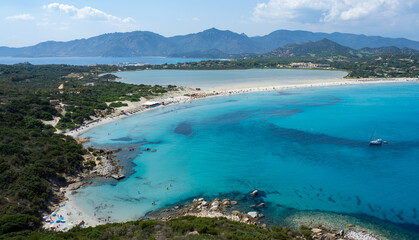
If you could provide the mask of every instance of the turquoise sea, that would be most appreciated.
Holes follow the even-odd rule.
[[[76,201],[85,211],[98,217],[111,216],[114,221],[136,220],[150,211],[194,197],[243,196],[257,188],[262,194],[260,200],[266,202],[267,208],[258,210],[265,214],[267,220],[278,223],[291,211],[311,210],[346,214],[408,229],[418,236],[419,218],[419,83],[400,84],[374,84],[302,89],[246,94],[200,100],[158,109],[94,128],[82,135],[91,139],[90,144],[98,147],[121,148],[125,150],[118,155],[126,166],[125,171],[129,176],[123,180],[98,180],[78,192]],[[369,140],[375,129],[377,137],[389,142],[381,146],[369,146]],[[156,149],[156,152],[145,151],[146,148]],[[136,149],[130,152],[128,148]]]

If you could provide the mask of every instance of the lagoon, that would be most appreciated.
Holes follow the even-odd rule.
[[[332,79],[342,79],[348,73],[340,71],[314,70],[275,69],[250,69],[246,70],[193,70],[189,71],[179,70],[158,70],[136,71],[119,72],[114,74],[122,79],[118,80],[125,83],[136,84],[163,85],[172,85],[205,88],[224,87],[228,86],[241,87],[247,87],[256,84],[259,86],[263,85],[270,86],[274,86],[286,84],[297,84],[310,82],[329,81]]]
[[[417,189],[419,165],[419,103],[418,98],[419,84],[415,83],[399,84],[378,84],[300,89],[247,94],[207,99],[157,109],[94,128],[81,136],[90,138],[92,146],[127,149],[134,146],[136,150],[132,152],[124,151],[118,156],[126,163],[133,162],[124,169],[131,175],[121,181],[98,181],[79,191],[74,201],[86,212],[97,217],[111,216],[114,221],[134,220],[153,210],[191,198],[200,196],[241,195],[257,189],[267,194],[264,198],[267,208],[261,211],[273,222],[280,222],[290,209],[302,211],[311,210],[365,216],[417,230],[419,225],[418,209],[419,195]],[[376,148],[367,144],[375,128],[379,137],[390,143]],[[155,148],[157,152],[148,152],[144,148]]]

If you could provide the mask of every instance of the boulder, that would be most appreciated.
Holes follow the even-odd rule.
[[[322,231],[322,229],[316,228],[312,228],[311,231],[315,233],[318,233]]]
[[[195,230],[196,231],[193,231],[186,234],[188,235],[199,235],[199,232]]]
[[[258,215],[258,213],[254,211],[246,213],[253,218],[256,218]]]
[[[211,206],[209,210],[212,211],[217,211],[218,209],[219,208],[215,206]]]
[[[232,206],[231,205],[231,203],[230,199],[223,199],[222,202],[223,206],[228,207]]]
[[[259,195],[258,194],[258,190],[254,190],[254,191],[250,193],[250,195],[255,196]]]
[[[238,211],[236,210],[232,211],[233,216],[234,215],[237,215],[238,216],[242,214]]]
[[[219,201],[216,200],[212,202],[211,205],[213,207],[217,207],[217,209],[220,204]]]
[[[323,240],[335,240],[336,238],[336,236],[335,235],[330,233],[325,233],[327,234],[322,235],[320,239]]]
[[[220,205],[218,201],[213,201],[211,204],[210,210],[213,211],[219,210],[218,209],[218,208]]]
[[[80,182],[76,182],[71,184],[68,186],[69,191],[70,190],[75,190],[79,189],[82,185],[84,183]]]
[[[265,206],[265,203],[261,202],[263,203],[258,204],[257,207],[261,208]]]

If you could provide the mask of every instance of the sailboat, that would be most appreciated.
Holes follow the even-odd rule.
[[[381,145],[383,143],[382,139],[375,139],[370,141],[370,145]]]
[[[375,128],[373,133],[370,139],[370,145],[382,145],[383,141],[384,140],[375,138],[376,132],[376,128]]]

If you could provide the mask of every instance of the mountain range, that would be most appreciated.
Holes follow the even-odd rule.
[[[369,48],[355,49],[341,45],[328,39],[324,39],[314,42],[310,41],[306,43],[302,44],[291,44],[280,47],[268,53],[262,55],[260,56],[267,57],[356,57],[371,56],[387,54],[402,54],[415,55],[419,54],[419,50],[409,48],[387,47]]]
[[[0,56],[5,57],[126,57],[149,56],[188,56],[199,53],[205,53],[219,56],[221,55],[228,56],[234,54],[262,54],[290,44],[302,44],[310,41],[315,42],[326,38],[334,42],[343,46],[358,50],[369,48],[393,47],[400,48],[409,48],[419,50],[419,42],[402,38],[388,38],[376,36],[370,36],[342,33],[317,33],[305,31],[298,31],[278,30],[264,36],[248,37],[247,35],[235,33],[231,31],[212,28],[202,32],[171,37],[166,37],[152,32],[144,31],[139,31],[124,33],[113,33],[100,35],[92,38],[75,40],[66,42],[48,41],[32,46],[18,48],[0,47]]]

